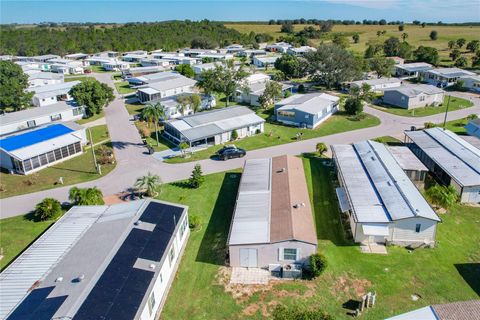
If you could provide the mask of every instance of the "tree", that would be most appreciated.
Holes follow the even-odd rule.
[[[381,56],[375,56],[369,60],[369,64],[372,71],[376,73],[378,78],[383,77],[387,77],[391,75],[395,63],[393,59]]]
[[[457,60],[461,55],[461,53],[459,49],[453,49],[450,53],[449,55],[452,60],[453,61]]]
[[[0,109],[4,110],[11,107],[15,112],[31,106],[31,100],[34,93],[25,91],[28,87],[28,76],[24,73],[22,69],[18,64],[8,61],[0,61]]]
[[[135,185],[134,183],[135,188],[142,190],[145,190],[146,195],[149,197],[154,197],[158,195],[159,194],[162,182],[159,176],[148,172],[148,174],[140,177],[136,179]]]
[[[72,187],[69,191],[69,198],[70,202],[74,205],[104,205],[103,195],[100,189],[96,187],[88,188],[84,188]]]
[[[185,76],[189,78],[194,78],[195,74],[193,68],[188,64],[180,64],[175,67],[175,71],[176,71]]]
[[[58,217],[62,214],[62,208],[60,203],[58,200],[51,198],[45,198],[39,203],[35,206],[35,211],[34,209],[33,215],[36,221],[37,220],[42,221],[54,219]]]
[[[466,49],[470,51],[471,53],[475,53],[476,51],[480,49],[480,41],[478,40],[473,40],[467,43]]]
[[[412,58],[413,54],[413,47],[407,42],[405,41],[400,44],[399,49],[398,56],[405,59],[409,60]]]
[[[473,120],[478,119],[479,116],[477,114],[473,113],[474,114],[471,114],[467,116],[467,120]]]
[[[218,43],[217,43],[210,38],[209,37],[201,36],[199,37],[197,37],[193,38],[190,44],[190,47],[196,49],[213,49],[217,47],[218,45]]]
[[[204,180],[204,178],[200,164],[197,163],[194,167],[191,176],[189,180],[189,185],[193,188],[198,188],[203,184]]]
[[[431,31],[429,36],[431,40],[437,40],[438,38],[438,32],[435,30],[433,30]]]
[[[402,32],[401,37],[403,41],[404,43],[408,37],[408,34],[407,33],[403,33]]]
[[[282,93],[282,85],[279,83],[275,81],[268,81],[265,85],[265,89],[261,96],[259,98],[259,102],[262,107],[262,108],[266,109],[275,102],[276,98],[277,98],[281,97]]]
[[[447,44],[449,49],[451,50],[456,46],[456,42],[455,40],[451,40],[447,42],[449,43]]]
[[[461,38],[457,39],[456,43],[459,48],[461,48],[465,45],[466,41],[464,38]]]
[[[476,67],[480,66],[480,50],[477,50],[475,55],[472,58],[472,66],[475,67]]]
[[[274,64],[274,67],[278,70],[279,70],[284,74],[286,78],[290,79],[293,78],[297,78],[302,76],[301,71],[299,59],[295,56],[287,54],[284,54],[276,60]]]
[[[433,128],[437,125],[436,124],[432,122],[425,122],[424,124],[424,128],[426,129]]]
[[[323,156],[328,150],[328,148],[326,144],[322,142],[316,144],[316,149],[320,156],[320,157],[324,157]]]
[[[405,28],[405,26],[403,25],[399,25],[398,28],[399,32],[403,32]]]
[[[355,44],[359,43],[360,39],[360,35],[357,33],[355,33],[352,37],[353,40]]]
[[[281,28],[281,32],[284,33],[292,33],[294,32],[294,28],[293,24],[289,23],[284,23],[286,24],[282,24]]]
[[[438,65],[439,61],[439,57],[438,50],[435,48],[431,47],[419,46],[414,52],[415,58],[416,56],[416,61],[429,63],[433,65]]]
[[[155,103],[157,104],[147,104],[142,110],[141,114],[142,118],[146,120],[149,123],[154,123],[156,135],[157,146],[159,146],[159,144],[158,123],[161,117],[165,118],[165,116],[164,107],[159,103]]]
[[[322,44],[318,47],[316,52],[310,52],[305,55],[305,59],[307,60],[307,69],[312,80],[324,85],[328,88],[340,85],[341,82],[350,81],[360,76],[362,67],[352,53],[335,44]]]
[[[423,22],[421,24],[422,28],[425,28],[426,24],[427,23]]]
[[[100,114],[104,107],[114,100],[113,89],[106,84],[105,83],[101,83],[95,79],[88,79],[76,85],[71,89],[69,93],[78,104],[86,106],[86,113],[88,117],[89,117],[95,114]]]
[[[458,201],[458,195],[454,187],[450,185],[448,186],[442,186],[437,184],[427,189],[426,193],[431,202],[442,207],[446,209],[450,207]]]
[[[332,42],[337,45],[345,49],[346,48],[349,46],[349,42],[347,38],[344,36],[343,36],[336,34],[333,39]]]
[[[381,43],[375,42],[369,42],[366,50],[364,56],[367,59],[372,58],[373,56],[381,54],[383,51],[383,46]]]
[[[462,57],[460,57],[455,61],[454,66],[459,68],[463,68],[468,66],[468,61],[466,57],[460,56]]]
[[[398,38],[394,37],[391,37],[385,41],[383,46],[383,50],[386,56],[388,57],[395,56],[399,56],[400,46],[400,42]]]
[[[231,140],[234,141],[238,139],[238,134],[237,130],[233,130],[231,134]]]
[[[185,157],[185,150],[189,148],[189,144],[187,142],[183,141],[183,142],[179,144],[179,148],[182,154],[182,157]]]
[[[344,108],[345,108],[346,113],[350,115],[357,115],[363,112],[363,105],[362,101],[351,97],[350,97],[346,99]]]

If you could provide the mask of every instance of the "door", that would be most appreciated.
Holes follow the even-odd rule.
[[[257,267],[257,249],[247,248],[242,248],[244,249],[240,249],[240,266],[243,267]]]

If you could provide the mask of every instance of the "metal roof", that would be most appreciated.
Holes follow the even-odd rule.
[[[81,83],[81,81],[72,81],[70,82],[60,83],[56,84],[52,84],[38,87],[28,88],[27,90],[35,93],[35,96],[48,96],[68,93],[72,87],[76,85]]]
[[[14,112],[6,113],[0,116],[0,125],[6,125],[25,121],[35,119],[41,117],[59,113],[65,111],[71,110],[77,106],[75,104],[69,103],[63,101],[51,105],[40,107],[30,108],[25,110]]]
[[[444,93],[444,90],[441,89],[435,86],[426,84],[411,84],[407,85],[401,86],[400,87],[384,89],[385,92],[398,92],[409,97],[415,97],[421,94],[426,94],[428,95]]]
[[[344,187],[352,206],[357,222],[385,222],[414,217],[422,217],[438,221],[439,218],[404,172],[398,163],[383,144],[371,141],[364,141],[351,145],[333,145],[332,149],[344,182]]]
[[[465,70],[458,68],[440,68],[436,69],[428,70],[428,73],[432,74],[441,75],[439,76],[450,78],[448,77],[454,78],[464,76],[475,75],[475,73]]]
[[[408,147],[404,146],[388,146],[387,148],[394,157],[397,162],[403,170],[427,171],[428,169],[413,153]]]
[[[59,318],[100,319],[100,315],[113,319],[119,319],[119,312],[129,311],[127,318],[137,318],[145,305],[151,284],[158,276],[160,268],[150,269],[151,264],[162,265],[166,255],[165,250],[172,241],[171,235],[186,212],[186,207],[154,200],[140,200],[107,206],[89,206],[73,207],[6,269],[0,275],[0,318],[4,319],[10,314],[11,319],[42,319]],[[111,292],[104,292],[106,280]],[[101,290],[103,293],[101,302],[96,297]],[[74,281],[81,275],[85,275],[83,281]],[[144,276],[147,270],[149,275],[139,278],[140,273]],[[148,241],[153,237],[155,241]],[[139,219],[142,223],[136,224]]]
[[[271,159],[252,159],[245,162],[245,164],[240,183],[235,210],[232,220],[228,243],[230,245],[244,244],[267,243],[270,241],[270,227],[271,175]]]
[[[405,70],[409,72],[413,72],[420,71],[428,70],[433,68],[434,67],[430,64],[422,62],[416,62],[418,63],[414,63],[400,64],[395,66],[395,68],[397,68]]]
[[[318,93],[300,94],[295,94],[276,103],[276,110],[298,110],[307,113],[312,114],[316,114],[332,106],[339,101],[339,98],[335,96],[323,93],[317,92]]]
[[[61,74],[54,73],[50,72],[36,72],[36,73],[29,75],[29,76],[28,80],[43,79],[64,79],[64,76]]]
[[[380,85],[385,84],[392,84],[397,83],[400,85],[402,81],[402,79],[396,78],[379,78],[377,79],[361,80],[349,82],[351,84],[359,86],[359,87],[364,84],[368,84],[372,86]]]
[[[431,159],[458,183],[462,186],[476,186],[480,185],[480,150],[476,148],[450,131],[441,129],[437,127],[421,131],[406,131],[405,134]]]

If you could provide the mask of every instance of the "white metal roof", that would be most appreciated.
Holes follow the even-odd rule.
[[[415,97],[421,94],[425,94],[430,95],[444,93],[444,90],[440,89],[435,86],[426,84],[408,84],[410,85],[399,86],[401,87],[390,88],[383,90],[386,92],[398,92],[409,97]]]
[[[60,94],[66,93],[74,86],[81,83],[81,81],[70,81],[72,82],[67,82],[55,84],[53,84],[37,87],[27,89],[27,90],[35,93],[35,95],[48,95],[57,93]]]
[[[441,129],[437,127],[421,131],[406,131],[405,134],[430,158],[457,182],[462,186],[476,186],[480,185],[480,150],[476,148],[450,131]]]
[[[246,161],[241,180],[239,189],[228,242],[229,245],[244,244],[267,243],[270,241],[270,213],[271,191],[271,159],[252,159]]]
[[[384,320],[439,320],[435,314],[430,306],[428,306],[418,309],[405,313],[386,319]]]
[[[464,76],[475,75],[475,73],[465,70],[458,68],[438,68],[436,69],[428,70],[428,73],[433,74],[439,75],[445,77],[459,77]]]
[[[417,63],[412,63],[402,64],[396,65],[395,68],[397,68],[405,70],[411,72],[427,70],[431,69],[434,67],[432,65],[427,63],[421,62],[415,62]]]
[[[65,111],[71,110],[77,106],[63,101],[54,104],[42,107],[30,108],[25,110],[14,112],[6,113],[0,116],[0,125],[6,125],[25,121],[35,119],[41,117],[59,113]]]
[[[388,146],[388,149],[403,170],[427,171],[428,169],[413,153],[408,147],[404,146]]]
[[[335,96],[324,93],[318,93],[300,94],[296,94],[282,100],[276,103],[277,110],[298,110],[307,113],[312,114],[316,114],[332,106],[338,102],[339,98]]]

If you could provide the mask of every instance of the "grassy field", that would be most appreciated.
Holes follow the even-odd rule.
[[[267,121],[265,124],[264,133],[259,134],[251,137],[244,138],[234,142],[237,147],[243,148],[248,151],[297,141],[295,137],[297,133],[302,133],[302,140],[314,138],[358,129],[375,126],[380,124],[380,120],[373,116],[365,114],[365,118],[359,120],[350,118],[341,111],[329,118],[315,129],[302,129],[295,127],[291,127]],[[196,152],[188,158],[175,157],[164,161],[170,163],[189,162],[209,158],[223,145],[217,145],[201,151]],[[260,111],[258,114],[264,118],[269,118],[270,113],[266,114]]]
[[[423,117],[445,112],[447,107],[448,95],[444,99],[444,103],[440,106],[432,106],[417,108],[409,110],[397,107],[391,106],[385,106],[371,105],[379,110],[387,112],[393,114],[401,116],[414,117]],[[453,111],[462,109],[467,108],[473,106],[472,102],[468,100],[456,97],[450,96],[449,111]]]
[[[11,174],[0,172],[0,180],[3,191],[0,192],[0,199],[18,195],[30,193],[63,186],[58,183],[60,177],[63,177],[64,185],[70,185],[97,179],[106,175],[114,169],[116,164],[102,165],[102,176],[96,173],[92,154],[89,148],[83,154],[26,176],[22,175]],[[100,129],[96,138],[104,140]],[[110,147],[109,143],[104,144]]]
[[[116,88],[118,93],[123,94],[129,94],[134,92],[137,90],[130,87],[128,82],[126,81],[123,81],[119,82],[115,82],[114,84]]]
[[[1,234],[0,239],[4,257],[0,261],[0,270],[2,270],[19,254],[40,235],[54,222],[53,220],[47,221],[34,221],[30,213],[26,215],[3,219],[0,220],[0,226]]]
[[[442,64],[449,65],[453,62],[449,59],[448,41],[460,38],[464,38],[468,41],[473,40],[480,40],[480,26],[427,26],[423,28],[420,26],[406,25],[404,31],[400,32],[397,25],[335,25],[330,33],[325,35],[325,39],[318,39],[312,40],[312,45],[317,45],[323,40],[329,42],[335,33],[341,33],[348,37],[350,41],[350,45],[349,49],[357,53],[363,54],[369,41],[385,40],[392,36],[400,38],[401,34],[405,32],[409,35],[407,41],[412,45],[416,47],[421,45],[438,48]],[[258,33],[263,32],[272,35],[275,39],[283,35],[280,31],[281,25],[255,24],[226,24],[226,26],[237,30],[243,33],[248,33],[252,31]],[[438,39],[435,41],[430,40],[429,35],[432,30],[438,31]],[[360,34],[360,39],[359,43],[355,44],[350,36],[356,33]],[[295,31],[301,31],[306,25],[295,25]],[[383,30],[387,31],[385,35],[378,37],[376,33]],[[466,57],[471,57],[471,53],[464,53]],[[461,51],[466,51],[465,46]]]
[[[389,255],[369,255],[360,253],[359,248],[346,239],[340,220],[332,181],[334,175],[330,168],[323,165],[321,159],[304,159],[305,170],[314,211],[320,252],[325,254],[329,264],[327,270],[320,278],[310,281],[303,280],[274,283],[267,286],[224,286],[223,280],[226,242],[239,179],[238,173],[221,173],[207,176],[204,185],[194,192],[180,184],[166,185],[160,197],[165,200],[182,203],[190,206],[189,213],[200,216],[203,222],[201,230],[192,233],[177,275],[162,314],[163,319],[266,319],[276,303],[320,307],[338,319],[351,319],[343,305],[351,299],[356,300],[367,291],[376,291],[378,300],[376,306],[363,314],[362,319],[380,319],[430,304],[461,300],[477,299],[480,291],[480,280],[474,276],[479,270],[480,253],[477,245],[480,241],[479,208],[456,205],[448,213],[441,216],[443,222],[439,224],[437,234],[438,248],[417,250],[410,253],[404,248],[388,247]],[[422,296],[418,301],[411,301],[411,294]]]

